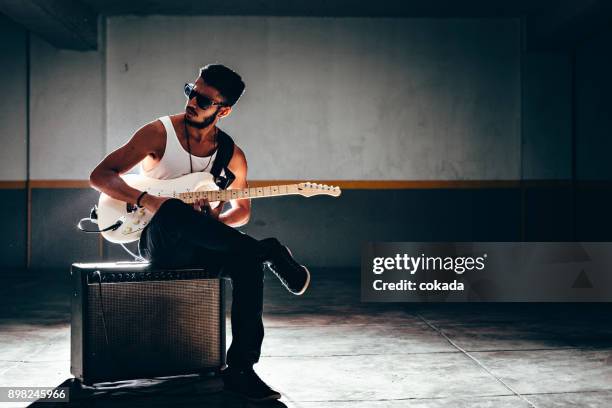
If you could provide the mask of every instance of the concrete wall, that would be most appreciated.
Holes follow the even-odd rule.
[[[102,52],[82,52],[59,50],[33,35],[31,42],[31,83],[30,112],[32,120],[30,126],[31,178],[35,180],[50,179],[87,180],[90,172],[105,153],[103,65]],[[70,189],[50,189],[36,188],[32,193],[31,218],[32,222],[31,257],[31,267],[38,268],[52,266],[64,268],[76,259],[94,259],[98,254],[98,236],[79,232],[75,226],[79,219],[88,215],[91,207],[97,200],[94,190]]]
[[[26,119],[27,105],[27,32],[22,28],[0,14],[0,63],[2,75],[0,75],[0,88],[3,96],[0,100],[0,181],[25,181],[27,174],[27,123]],[[0,236],[0,266],[24,266],[26,257],[26,218],[27,198],[24,188],[14,188],[0,189],[0,220],[3,226],[3,232]]]
[[[571,59],[563,54],[520,54],[517,21],[509,20],[348,19],[233,17],[114,17],[108,20],[100,51],[83,53],[57,50],[33,35],[30,42],[31,78],[30,108],[31,179],[84,179],[106,153],[124,143],[137,128],[158,116],[183,109],[182,83],[193,80],[199,65],[220,60],[243,74],[248,87],[234,114],[221,124],[247,153],[251,179],[518,179],[566,179],[571,176],[571,118],[572,114]],[[303,262],[315,266],[357,266],[361,244],[369,240],[407,241],[430,240],[592,240],[610,238],[610,191],[580,190],[576,197],[567,187],[518,189],[347,190],[339,200],[294,198],[254,201],[252,222],[243,230],[259,238],[275,235],[291,246]],[[77,232],[75,224],[95,202],[97,194],[91,189],[35,189],[32,193],[32,266],[65,268],[70,262],[99,259],[98,237]],[[578,173],[581,178],[609,177],[606,153],[609,149],[609,56],[602,64],[600,51],[610,37],[602,37],[586,44],[577,52]],[[16,120],[3,119],[0,126],[5,147],[2,180],[25,179],[26,32],[10,24],[3,24],[6,64],[14,74],[0,77],[15,99],[1,102]],[[25,191],[4,189],[3,222],[15,236],[2,242],[2,266],[23,265],[25,246]],[[105,259],[114,260],[128,258],[117,246],[104,245]],[[577,212],[578,234],[574,230],[573,214]]]
[[[540,53],[524,53],[522,59],[522,179],[571,179],[572,143],[572,69],[570,56],[566,53],[538,52]]]
[[[338,19],[238,17],[112,17],[107,23],[107,46],[101,44],[102,51],[81,53],[56,49],[33,35],[31,43],[31,178],[36,179],[85,179],[95,164],[107,153],[125,142],[138,127],[160,115],[180,111],[185,103],[181,91],[183,82],[193,80],[199,65],[220,60],[244,74],[248,90],[234,113],[222,124],[248,154],[251,178],[354,179],[517,179],[520,175],[520,85],[517,25],[513,20]],[[17,135],[3,152],[3,179],[25,178],[25,121],[6,121],[6,134]],[[16,75],[2,77],[10,89],[25,85],[25,47],[13,38],[6,41],[22,57],[6,58]],[[25,118],[25,100],[10,100],[15,117]],[[24,92],[15,91],[10,94],[25,98]],[[194,39],[213,38],[208,43]]]
[[[231,66],[244,75],[248,90],[233,114],[222,125],[245,151],[250,164],[250,177],[257,179],[517,179],[520,175],[520,84],[518,23],[514,20],[499,20],[221,17],[111,17],[107,24],[107,110],[108,148],[113,149],[122,144],[141,125],[161,115],[181,111],[185,101],[181,93],[184,82],[194,80],[198,68],[206,63],[218,61]]]
[[[580,180],[609,180],[612,176],[609,154],[612,149],[612,104],[609,99],[612,94],[612,54],[606,51],[612,42],[612,30],[607,30],[585,40],[576,50],[574,63],[570,52],[545,53],[545,52],[523,54],[522,124],[523,147],[522,151],[523,179],[568,179],[572,177],[572,119],[575,115],[576,177]]]
[[[27,171],[26,166],[26,122],[27,100],[27,32],[22,28],[0,14],[0,47],[2,51],[0,55],[0,65],[2,69],[0,77],[0,88],[3,96],[0,100],[0,138],[2,145],[0,152],[0,180],[25,180]]]
[[[578,48],[576,55],[576,122],[577,138],[576,142],[577,178],[582,179],[599,180],[612,178],[612,165],[610,165],[610,155],[612,151],[612,53],[609,51],[612,43],[612,28],[588,40]]]
[[[612,167],[610,157],[612,149],[612,56],[609,50],[612,42],[612,28],[584,42],[578,49],[576,55],[576,164],[576,177],[581,180],[610,180],[612,176]],[[577,202],[577,212],[578,237],[593,236],[598,240],[611,240],[612,222],[612,190],[598,187],[582,191]],[[594,230],[596,235],[590,232]]]
[[[31,91],[30,106],[32,119],[30,128],[31,162],[31,179],[70,179],[85,180],[104,154],[104,116],[103,61],[101,52],[83,52],[59,50],[33,34],[31,44]]]

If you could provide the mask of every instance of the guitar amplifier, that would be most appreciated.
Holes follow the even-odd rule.
[[[71,351],[71,373],[85,384],[140,378],[194,374],[216,375],[226,364],[224,279],[220,278],[217,271],[208,271],[201,269],[156,269],[146,263],[121,262],[117,263],[74,263],[71,269],[72,284]]]

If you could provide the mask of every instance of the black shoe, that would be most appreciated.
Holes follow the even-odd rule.
[[[273,273],[278,277],[282,284],[286,287],[288,291],[296,295],[302,295],[306,290],[310,281],[310,273],[306,267],[298,263],[293,257],[288,247],[284,246],[275,238],[269,238],[259,241],[266,249],[267,258],[268,264]]]
[[[240,369],[229,367],[220,372],[224,383],[224,390],[235,393],[253,402],[259,402],[277,400],[281,398],[281,394],[271,388],[261,380],[252,368]]]

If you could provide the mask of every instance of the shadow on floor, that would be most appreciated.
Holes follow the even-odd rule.
[[[186,407],[203,406],[213,408],[242,408],[257,407],[286,408],[287,406],[279,401],[273,401],[262,403],[252,403],[234,394],[222,390],[222,384],[219,378],[207,378],[197,375],[190,375],[186,376],[167,377],[100,383],[89,386],[83,384],[73,378],[67,379],[55,388],[56,390],[67,389],[70,396],[70,402],[61,402],[51,403],[44,401],[33,402],[29,407],[47,408],[52,407],[88,407],[92,406],[101,407]]]

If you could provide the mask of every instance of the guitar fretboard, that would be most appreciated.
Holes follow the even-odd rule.
[[[193,203],[196,199],[203,198],[207,198],[209,202],[235,200],[239,199],[256,198],[288,195],[299,194],[297,184],[293,184],[289,185],[279,185],[238,189],[218,190],[214,190],[178,193],[178,198],[187,203]]]

